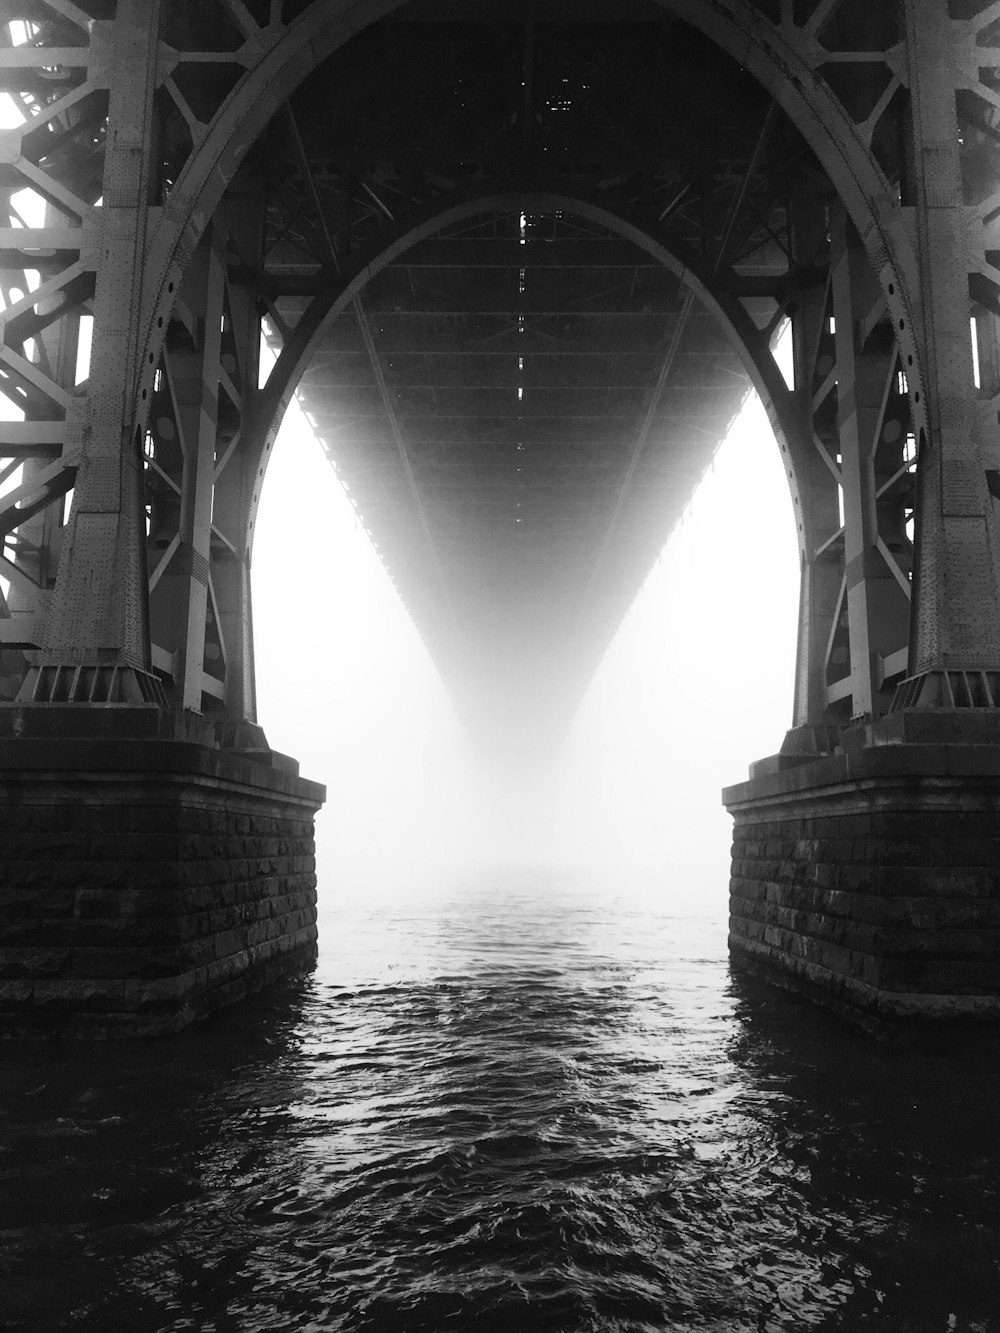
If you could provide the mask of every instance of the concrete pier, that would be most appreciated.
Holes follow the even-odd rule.
[[[140,706],[0,708],[0,816],[4,826],[0,913],[0,1035],[9,1036],[139,1037],[175,1031],[283,975],[312,965],[316,950],[316,886],[312,820],[324,797],[323,787],[299,778],[295,762],[272,752],[238,753],[219,748],[211,728],[198,718]]]
[[[722,798],[735,819],[730,904],[731,958],[868,1025],[909,1020],[1000,1019],[1000,717],[984,710],[961,714],[929,711],[900,712],[844,735],[840,753],[803,763],[777,757],[754,766],[749,781],[726,789]]]

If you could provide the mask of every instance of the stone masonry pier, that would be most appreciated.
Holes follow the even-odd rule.
[[[0,802],[3,824],[3,893],[0,897],[0,1034],[7,1036],[144,1036],[174,1031],[315,960],[316,885],[312,820],[325,795],[323,787],[299,778],[295,762],[269,751],[239,754],[218,748],[211,728],[196,717],[126,706],[80,709],[70,706],[41,709],[10,707],[0,710]]]
[[[750,781],[726,789],[723,800],[735,819],[731,886],[730,949],[735,964],[749,966],[869,1026],[904,1020],[1000,1019],[1000,720],[995,713],[899,713],[846,735],[841,753],[786,768],[779,757],[754,766]]]

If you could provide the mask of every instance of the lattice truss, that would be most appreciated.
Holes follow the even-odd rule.
[[[3,551],[0,555],[0,645],[28,647],[36,642],[38,614],[55,579],[65,511],[80,452],[69,443],[67,418],[75,400],[85,389],[87,350],[80,345],[91,326],[96,254],[86,255],[82,228],[100,194],[102,148],[107,114],[107,93],[89,79],[84,15],[69,8],[69,15],[47,11],[6,22],[0,29],[3,101],[2,242],[0,385],[5,420],[0,428]],[[6,669],[0,692],[12,696],[20,683],[17,658],[9,651],[0,656]]]
[[[7,407],[0,429],[0,696],[45,699],[128,697],[127,672],[162,682],[173,705],[253,718],[249,561],[257,502],[279,415],[334,316],[348,310],[364,333],[366,268],[476,197],[563,193],[618,219],[676,257],[697,290],[725,314],[769,403],[788,468],[804,567],[796,723],[824,723],[882,709],[907,665],[914,560],[915,468],[927,410],[919,336],[897,276],[918,291],[921,274],[858,235],[803,140],[763,90],[727,107],[699,93],[704,68],[655,69],[655,53],[637,56],[640,69],[673,75],[675,140],[653,144],[649,133],[665,119],[635,97],[606,133],[607,112],[568,54],[559,95],[519,36],[508,56],[526,72],[522,105],[509,106],[491,33],[454,29],[454,42],[415,22],[396,35],[437,47],[435,60],[409,59],[389,27],[361,35],[342,54],[318,37],[344,20],[336,0],[9,0],[0,10],[2,91],[0,285],[0,389]],[[668,0],[645,10],[698,27],[705,50],[719,32],[744,34],[748,68],[781,67],[837,113],[842,155],[858,180],[877,183],[882,214],[912,241],[919,231],[908,32],[928,7],[918,0],[876,6],[868,0]],[[983,441],[993,442],[1000,408],[998,191],[1000,7],[954,0],[947,23],[964,203],[967,220],[959,266],[968,276]],[[428,525],[434,499],[402,436],[394,459],[429,552],[441,541]],[[624,521],[637,457],[624,451],[603,532]],[[794,386],[786,390],[768,349],[786,319],[794,331]],[[306,34],[292,83],[267,75],[296,34]],[[260,374],[260,328],[266,319],[278,358],[268,376]],[[731,56],[719,52],[715,78],[741,77]],[[240,128],[262,105],[267,116],[245,143]],[[643,89],[634,64],[607,75],[631,85]],[[161,7],[159,44],[140,35]],[[690,320],[691,298],[683,298],[673,319]],[[380,349],[370,327],[366,346],[376,367]],[[137,125],[113,132],[131,107]]]

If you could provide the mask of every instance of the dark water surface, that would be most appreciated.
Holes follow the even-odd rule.
[[[929,1051],[876,1043],[769,987],[729,977],[723,922],[620,892],[498,876],[472,887],[344,904],[326,917],[321,965],[314,977],[178,1037],[140,1045],[0,1047],[0,1325],[9,1330],[268,1330],[420,1330],[897,1330],[901,1333],[1000,1333],[1000,1081],[996,1041]]]

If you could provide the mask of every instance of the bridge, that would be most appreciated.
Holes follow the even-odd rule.
[[[250,570],[256,511],[283,411],[297,392],[469,727],[484,743],[525,749],[557,741],[616,626],[690,498],[747,391],[762,395],[785,467],[800,552],[801,596],[791,729],[725,798],[734,819],[732,957],[865,1022],[1000,1016],[1000,574],[994,497],[1000,496],[1000,6],[988,0],[135,0],[5,0],[0,17],[0,299],[0,800],[5,814],[0,1004],[4,1032],[109,1035],[171,1031],[310,961],[316,946],[312,821],[324,792],[269,746],[255,707]],[[786,379],[772,349],[790,327],[793,369]],[[324,669],[299,657],[287,626],[288,675]],[[753,645],[732,645],[732,689]]]

